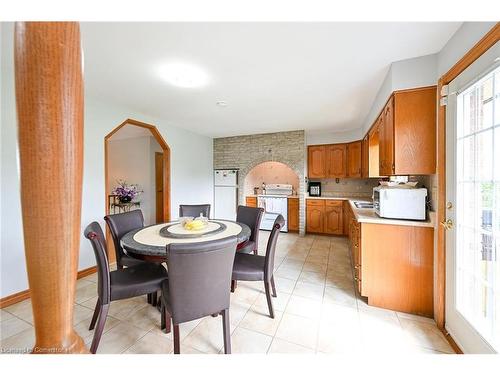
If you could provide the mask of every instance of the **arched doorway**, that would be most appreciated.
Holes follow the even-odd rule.
[[[244,174],[242,188],[244,196],[251,196],[258,195],[257,202],[257,206],[265,208],[266,211],[261,222],[261,229],[270,230],[278,214],[282,214],[287,222],[283,230],[286,231],[300,231],[300,214],[299,199],[291,199],[297,198],[300,191],[300,179],[298,173],[288,165],[282,162],[276,161],[264,161],[254,165]],[[293,195],[293,197],[280,196],[280,195]],[[272,194],[269,196],[261,196],[261,194]],[[265,186],[266,192],[263,191],[263,186]]]
[[[244,177],[244,194],[245,196],[254,194],[254,188],[258,188],[261,189],[263,183],[266,184],[289,184],[293,186],[294,193],[299,191],[299,177],[297,173],[285,163],[274,161],[265,161],[252,167]]]
[[[115,128],[104,137],[105,155],[105,215],[139,208],[143,209],[146,224],[169,221],[170,217],[170,148],[154,125],[131,119],[127,119]],[[142,199],[135,200],[128,204],[117,204],[117,198],[112,192],[118,179],[126,180],[131,184],[139,183],[139,189],[144,190]],[[109,259],[114,262],[115,253],[112,247],[112,241],[108,241],[109,247]],[[128,181],[128,176],[133,176],[132,181]],[[110,234],[106,230],[108,239]]]

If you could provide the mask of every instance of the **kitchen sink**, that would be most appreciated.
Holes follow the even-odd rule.
[[[355,201],[354,204],[357,208],[368,209],[373,209],[373,203],[367,202],[359,202]]]

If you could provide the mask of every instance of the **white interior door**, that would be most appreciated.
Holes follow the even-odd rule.
[[[448,104],[446,110],[446,182],[447,203],[446,266],[446,329],[465,353],[490,353],[500,351],[500,263],[498,259],[500,255],[500,42],[498,42],[448,85]]]

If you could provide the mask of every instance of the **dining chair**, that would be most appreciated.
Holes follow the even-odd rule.
[[[131,266],[144,263],[142,260],[135,259],[127,254],[124,250],[120,242],[121,238],[128,232],[135,229],[144,227],[144,218],[141,210],[132,210],[132,211],[116,214],[106,215],[104,218],[111,233],[115,250],[116,258],[117,268],[121,269],[125,266]]]
[[[230,299],[230,285],[237,240],[235,235],[227,238],[199,243],[173,243],[166,246],[169,279],[162,283],[162,315],[164,320],[161,326],[167,326],[168,333],[171,319],[173,328],[174,348],[174,354],[180,354],[179,329],[180,324],[211,315],[216,316],[221,313],[223,326],[224,346],[226,355],[231,352],[229,315]]]
[[[144,218],[141,210],[134,210],[117,214],[107,215],[103,218],[106,222],[111,234],[115,251],[117,269],[122,269],[125,265],[127,267],[144,263],[144,261],[131,257],[126,253],[121,244],[121,238],[128,232],[135,229],[144,227]],[[147,296],[147,301],[155,307],[157,303],[157,293],[152,294]]]
[[[274,263],[276,244],[281,229],[285,223],[285,221],[282,215],[278,215],[274,222],[267,244],[266,252],[265,256],[237,252],[235,256],[232,275],[232,280],[253,281],[264,281],[265,290],[270,317],[274,319],[274,312],[270,290],[272,289],[272,296],[277,297],[273,273],[274,271]]]
[[[193,217],[195,218],[203,214],[203,216],[209,218],[210,216],[210,211],[211,205],[209,204],[191,205],[186,205],[184,204],[179,206],[179,217],[185,217],[183,216]]]
[[[93,248],[96,259],[98,274],[98,298],[90,325],[89,330],[95,329],[90,351],[94,354],[96,353],[103,331],[111,301],[126,299],[147,294],[155,293],[161,289],[162,282],[168,279],[168,274],[165,268],[160,264],[151,263],[145,262],[110,272],[107,254],[107,248],[104,235],[100,225],[96,222],[93,222],[86,227],[84,233],[85,237],[90,240]]]
[[[264,213],[264,209],[259,207],[252,207],[239,205],[237,209],[236,221],[246,224],[251,230],[251,234],[248,241],[240,248],[238,250],[239,253],[252,253],[256,255],[258,254],[258,240],[260,228],[261,221]]]

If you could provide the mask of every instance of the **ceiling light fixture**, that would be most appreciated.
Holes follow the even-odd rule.
[[[208,75],[203,70],[196,66],[188,63],[174,62],[176,63],[170,63],[160,66],[159,73],[164,80],[172,85],[185,88],[192,88],[205,86],[209,80]]]

